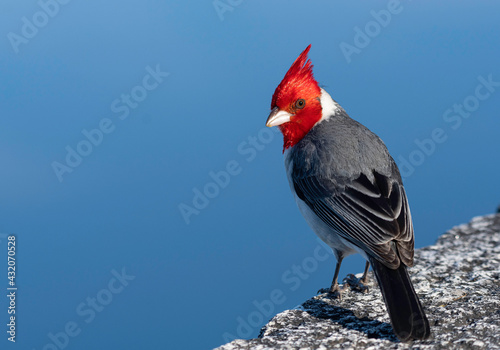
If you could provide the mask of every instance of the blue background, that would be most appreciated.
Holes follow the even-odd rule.
[[[443,117],[445,111],[474,94],[480,76],[500,82],[499,2],[401,2],[384,26],[373,24],[375,14],[387,9],[388,2],[352,3],[281,1],[234,1],[220,14],[212,1],[185,2],[163,1],[73,1],[51,8],[53,17],[25,42],[13,46],[8,33],[22,35],[23,17],[43,25],[42,2],[0,1],[0,234],[0,261],[6,261],[6,234],[17,234],[17,349],[56,349],[51,333],[70,349],[209,349],[225,342],[225,336],[253,337],[274,313],[296,306],[330,283],[334,267],[334,256],[318,255],[318,241],[301,216],[290,193],[283,165],[281,135],[264,128],[272,94],[293,61],[310,42],[316,80],[356,119],[380,135],[399,164],[404,159],[419,163],[405,180],[415,226],[417,247],[431,245],[442,232],[477,215],[492,213],[500,202],[499,122],[500,90],[498,86],[455,130]],[[115,128],[59,182],[51,163],[65,163],[68,145],[74,150],[85,137],[81,131],[96,129],[108,117]],[[181,202],[192,207],[196,189],[202,191],[213,181],[209,174],[223,171],[234,160],[238,165],[225,188],[211,186],[212,194],[186,222],[179,209]],[[133,91],[142,99],[124,120],[111,107],[112,102]],[[448,138],[420,159],[415,141],[429,139],[436,128],[441,128]],[[78,305],[98,296],[105,304],[91,321],[77,312]],[[340,44],[354,45],[357,27],[365,33],[367,24],[371,35],[360,50],[346,58]],[[149,68],[169,73],[151,92],[140,88]],[[134,277],[119,293],[109,293],[114,271]],[[360,256],[346,259],[340,275],[362,271],[364,264]],[[0,298],[0,324],[7,324],[7,297]],[[70,337],[61,333],[73,321],[80,333]],[[0,348],[13,348],[2,325]],[[0,268],[0,285],[7,286],[6,262]],[[302,266],[302,272],[291,282],[293,266]],[[272,304],[266,303],[273,290],[279,295]]]

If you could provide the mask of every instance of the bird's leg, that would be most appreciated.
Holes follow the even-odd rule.
[[[367,261],[365,267],[365,269],[363,275],[360,280],[361,283],[366,284],[368,281],[368,273],[370,265],[369,261]]]
[[[350,286],[352,290],[355,290],[364,293],[368,292],[369,288],[369,287],[365,285],[368,281],[368,276],[367,276],[369,269],[370,265],[368,261],[365,266],[365,269],[363,274],[361,278],[359,279],[353,274],[348,274],[344,280],[345,284],[346,283]]]
[[[337,262],[333,278],[331,286],[329,292],[332,293],[339,292],[340,294],[341,290],[340,287],[338,283],[338,277],[340,270],[341,263],[343,259],[344,258],[339,258],[339,260]]]
[[[319,293],[323,293],[328,292],[328,293],[337,294],[340,299],[342,298],[342,292],[343,290],[338,283],[338,277],[340,270],[341,263],[343,259],[343,257],[338,257],[338,260],[336,266],[335,271],[331,285],[329,289],[321,289],[317,292]]]

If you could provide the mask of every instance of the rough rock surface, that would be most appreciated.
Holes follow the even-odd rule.
[[[327,294],[320,294],[306,301],[300,308],[281,312],[269,321],[262,329],[258,339],[237,340],[217,348],[218,350],[255,349],[373,349],[383,348],[392,349],[500,349],[500,214],[487,216],[474,218],[470,223],[455,227],[440,237],[435,245],[420,249],[415,252],[415,266],[409,270],[416,291],[426,311],[431,325],[432,337],[428,340],[403,343],[394,336],[380,291],[372,275],[369,293],[364,294],[350,290],[344,293],[342,300],[332,298]]]

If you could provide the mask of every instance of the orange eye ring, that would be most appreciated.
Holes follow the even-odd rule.
[[[298,109],[303,109],[305,107],[306,103],[307,102],[303,99],[298,99],[295,104],[295,107]]]

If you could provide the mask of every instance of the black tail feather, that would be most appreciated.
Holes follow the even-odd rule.
[[[430,326],[424,311],[418,297],[415,292],[405,265],[401,263],[398,269],[390,269],[374,258],[370,258],[370,262],[379,285],[384,299],[394,332],[401,341],[406,341],[412,339],[427,339],[430,335]]]

